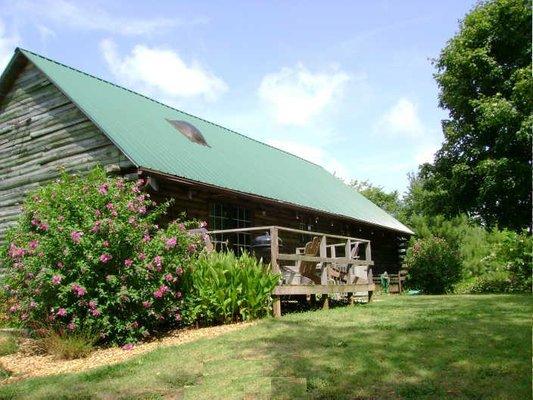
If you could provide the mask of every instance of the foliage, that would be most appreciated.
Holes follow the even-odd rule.
[[[435,163],[421,166],[413,194],[417,199],[417,207],[431,215],[442,214],[449,216],[465,213],[480,217],[487,226],[497,226],[518,230],[528,226],[531,214],[531,154],[533,119],[533,81],[531,73],[531,2],[522,0],[491,0],[477,5],[462,21],[459,33],[449,41],[436,62],[437,72],[435,76],[440,89],[440,105],[449,111],[450,118],[443,122],[445,141],[436,155]]]
[[[54,356],[59,359],[63,359],[68,360],[87,357],[94,350],[94,345],[98,339],[98,336],[93,334],[80,331],[77,332],[65,334],[65,332],[60,333],[56,332],[52,332],[40,340],[40,346],[45,352]]]
[[[426,238],[417,240],[412,247],[407,250],[406,262],[408,270],[408,277],[406,283],[409,287],[421,290],[425,293],[432,294],[439,294],[448,292],[452,287],[461,277],[461,273],[462,265],[458,251],[442,238],[433,236],[430,236]]]
[[[533,238],[526,231],[519,235],[515,232],[505,230],[501,231],[494,230],[487,234],[488,239],[487,254],[482,260],[483,268],[474,272],[465,278],[465,282],[457,287],[455,291],[459,293],[494,293],[517,292],[530,292],[532,287],[532,266]]]
[[[178,324],[181,317],[177,300],[181,297],[180,278],[183,270],[196,256],[202,246],[202,238],[188,234],[186,230],[192,223],[170,223],[164,230],[155,223],[165,211],[166,204],[156,207],[147,194],[142,193],[143,181],[127,182],[120,178],[116,179],[107,178],[103,169],[96,169],[84,178],[66,175],[28,196],[24,205],[24,210],[15,228],[7,233],[7,246],[0,251],[0,258],[6,267],[5,291],[15,302],[10,308],[11,317],[26,326],[35,329],[52,328],[58,331],[66,330],[70,332],[96,331],[101,333],[101,339],[110,342],[121,343],[134,341],[159,329]]]
[[[278,282],[279,277],[271,273],[268,268],[251,255],[245,253],[238,257],[233,252],[221,253],[212,252],[201,256],[196,263],[190,265],[184,276],[184,306],[183,313],[185,321],[190,323],[197,322],[205,324],[255,319],[265,315],[269,312],[271,301],[271,293]]]
[[[349,184],[369,200],[378,206],[397,218],[402,219],[403,204],[399,194],[397,191],[388,192],[382,187],[373,185],[368,181],[362,181],[354,180]]]

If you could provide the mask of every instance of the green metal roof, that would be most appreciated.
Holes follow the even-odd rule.
[[[62,91],[139,167],[235,191],[259,196],[357,220],[407,233],[412,231],[366,198],[321,167],[298,157],[197,117],[190,115],[131,91],[28,51],[17,49],[33,63]],[[188,122],[200,130],[209,146],[204,146],[190,141],[166,120],[180,120]]]

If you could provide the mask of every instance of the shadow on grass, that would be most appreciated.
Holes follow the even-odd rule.
[[[120,364],[101,368],[83,373],[33,379],[0,388],[0,399],[24,398],[101,399],[233,398],[262,399],[437,399],[441,398],[476,399],[527,399],[531,394],[530,375],[531,339],[530,326],[532,296],[437,296],[433,297],[383,297],[371,304],[286,315],[280,320],[268,319],[248,328],[211,339],[207,338],[180,346],[163,348]]]
[[[350,320],[349,310],[341,309],[303,314],[297,317],[290,315],[280,321],[270,321],[263,336],[250,342],[239,342],[238,348],[255,347],[257,352],[265,354],[276,363],[266,374],[273,377],[305,378],[307,386],[306,398],[323,399],[365,399],[400,398],[404,399],[469,398],[507,398],[511,399],[528,398],[531,392],[529,365],[531,350],[529,323],[530,297],[501,297],[490,299],[479,297],[447,298],[445,303],[441,298],[426,298],[420,302],[410,299],[402,299],[394,303],[387,301],[386,308],[379,307],[363,312],[370,315],[366,320]]]

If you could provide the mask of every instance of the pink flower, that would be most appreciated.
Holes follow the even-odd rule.
[[[56,264],[59,269],[62,269],[64,266],[65,265],[61,262],[57,262],[57,264]]]
[[[172,282],[174,280],[173,276],[169,273],[165,275],[164,278],[167,282]]]
[[[144,253],[140,253],[138,256],[141,261],[144,260],[145,260],[146,256]]]
[[[175,315],[175,320],[179,322],[179,320],[180,322],[182,318],[180,313],[178,311]]]
[[[146,233],[147,234],[144,234],[143,238],[143,242],[147,242],[151,240],[151,239],[150,235]]]
[[[41,230],[46,231],[49,229],[49,225],[46,223],[41,223],[38,228]]]
[[[102,314],[101,313],[99,310],[95,309],[92,309],[94,310],[91,310],[91,313],[93,317],[98,317]]]
[[[32,309],[33,309],[37,307],[37,303],[36,302],[32,300],[29,305],[29,308]]]
[[[150,308],[152,304],[151,302],[147,301],[143,301],[142,304],[144,308]]]
[[[59,308],[59,309],[56,314],[57,316],[62,317],[66,316],[67,314],[67,313],[66,309],[62,308]]]
[[[105,240],[102,244],[103,247],[108,248],[109,246],[109,241]]]
[[[9,310],[10,313],[16,313],[18,311],[19,307],[18,305],[14,305],[10,307]]]
[[[83,235],[83,233],[78,231],[72,231],[70,235],[72,240],[74,243],[79,244]]]
[[[31,220],[31,224],[34,226],[38,226],[40,223],[40,221],[39,220],[34,218],[34,219]]]
[[[99,231],[101,226],[101,221],[96,221],[91,229],[91,232],[95,233]]]
[[[192,243],[189,244],[187,249],[189,253],[193,253],[195,252],[197,248],[196,244]]]
[[[178,227],[181,231],[185,231],[185,225],[183,223],[179,223],[178,226]]]
[[[118,214],[116,210],[114,205],[112,203],[108,203],[106,206],[106,208],[110,211],[111,215],[116,217]]]
[[[182,297],[182,293],[179,291],[177,291],[175,295],[176,298],[180,298]]]
[[[62,279],[62,277],[58,275],[54,275],[51,280],[52,284],[57,285],[59,285],[61,283]]]
[[[161,298],[163,297],[165,293],[169,291],[169,288],[165,285],[161,285],[154,293],[154,297],[157,298]]]
[[[128,351],[133,349],[134,348],[134,344],[129,343],[122,346],[122,348],[123,350]]]
[[[161,256],[157,256],[154,258],[154,262],[156,266],[160,268],[162,265],[162,258]]]
[[[76,328],[76,324],[73,322],[72,322],[67,325],[67,329],[71,330],[69,331],[74,331]]]
[[[124,260],[124,265],[127,267],[131,267],[133,264],[133,260],[129,259],[125,259],[127,260]]]
[[[100,210],[95,210],[95,216],[100,217],[102,214]]]
[[[35,250],[37,247],[39,243],[37,240],[33,240],[29,242],[29,247],[31,250]]]
[[[176,273],[179,277],[180,276],[183,274],[183,268],[181,267],[177,267],[176,269]]]
[[[166,249],[168,250],[175,247],[177,243],[177,241],[176,237],[172,237],[166,240]]]
[[[107,183],[103,183],[99,188],[98,190],[100,194],[105,195],[109,192],[108,191],[109,185]]]
[[[94,300],[90,300],[88,303],[88,307],[92,310],[96,309],[97,306],[97,302]]]
[[[99,258],[100,261],[105,264],[106,263],[108,263],[112,258],[112,256],[110,254],[104,253]]]
[[[147,210],[145,206],[141,206],[140,208],[139,206],[138,213],[141,214],[146,214],[146,212]]]
[[[80,297],[84,296],[87,292],[85,288],[77,284],[72,284],[71,288],[73,292],[74,293],[79,297]]]
[[[127,204],[127,206],[128,210],[132,211],[136,211],[136,208],[134,202],[130,201]]]
[[[120,189],[123,189],[125,185],[123,179],[118,179],[116,182],[116,187]]]
[[[9,249],[8,253],[10,257],[15,258],[21,257],[24,256],[25,252],[26,252],[24,248],[18,247],[13,243],[11,243]]]
[[[134,216],[130,216],[132,217],[129,217],[128,222],[129,224],[134,225],[136,224],[136,220]]]

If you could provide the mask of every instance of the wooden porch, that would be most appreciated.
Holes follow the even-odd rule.
[[[324,296],[324,307],[329,307],[329,296],[342,296],[352,300],[354,295],[365,296],[369,301],[375,288],[372,273],[372,262],[371,242],[365,239],[297,229],[279,226],[262,226],[254,227],[207,231],[213,243],[220,245],[227,243],[219,239],[231,234],[244,234],[248,235],[261,234],[271,238],[267,250],[255,251],[252,245],[252,251],[266,261],[270,261],[272,271],[281,275],[280,284],[273,290],[273,314],[277,317],[281,316],[281,296],[310,296],[314,299],[316,295]],[[306,244],[302,246],[295,245],[297,242]]]

